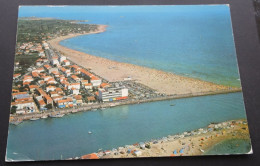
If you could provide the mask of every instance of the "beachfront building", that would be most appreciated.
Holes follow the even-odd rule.
[[[109,88],[99,89],[98,94],[98,99],[105,102],[108,101],[112,101],[126,99],[128,98],[128,89],[123,87],[114,88],[108,87]]]
[[[18,99],[14,102],[11,103],[11,107],[16,106],[16,112],[17,114],[32,113],[36,111],[36,106],[32,98],[33,97],[28,97],[30,98]]]
[[[59,108],[72,107],[73,107],[73,102],[71,98],[66,98],[68,99],[59,100],[57,101],[57,105]]]
[[[59,62],[62,63],[65,59],[66,61],[66,57],[64,56],[59,56]]]
[[[62,63],[63,66],[69,66],[70,65],[70,61],[66,60],[65,59]]]
[[[90,73],[87,71],[83,69],[80,70],[82,76],[84,77],[88,77],[87,78],[90,82],[92,85],[92,86],[97,87],[101,85],[102,81],[102,80],[91,73]]]
[[[90,80],[91,84],[95,87],[97,87],[101,85],[102,81],[100,78],[94,76],[90,78],[92,79]]]
[[[57,65],[58,67],[59,63],[58,58],[56,57],[52,57],[51,64],[53,65]]]

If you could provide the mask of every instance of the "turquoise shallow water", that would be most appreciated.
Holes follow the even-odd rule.
[[[87,20],[91,23],[103,24],[108,25],[107,31],[105,33],[81,36],[60,42],[64,46],[97,56],[103,57],[114,60],[153,68],[217,83],[227,85],[240,86],[239,76],[237,66],[235,47],[233,40],[232,28],[229,7],[226,5],[189,5],[183,6],[134,6],[112,7],[62,7],[58,8],[52,7],[24,7],[20,8],[19,17],[24,16],[51,17],[66,19]]]
[[[222,142],[216,145],[207,151],[206,150],[205,155],[211,155],[220,154],[218,155],[225,154],[243,154],[248,153],[251,149],[251,144],[250,140],[236,139],[231,139]]]
[[[142,141],[145,141],[170,135],[205,127],[212,122],[221,122],[234,119],[246,118],[242,97],[242,93],[234,93],[230,94],[197,97],[141,104],[121,106],[107,109],[103,111],[87,112],[69,115],[59,119],[44,119],[32,122],[28,120],[17,126],[10,125],[9,130],[7,153],[7,158],[16,160],[23,159],[41,160],[50,159],[58,159],[79,156],[89,153],[96,152],[99,148],[106,149],[110,149]],[[88,131],[92,131],[92,134],[88,134]],[[177,104],[171,107],[170,104]]]

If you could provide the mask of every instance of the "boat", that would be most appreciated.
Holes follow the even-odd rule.
[[[175,104],[170,104],[170,106],[175,106]]]
[[[205,151],[201,149],[200,150],[203,154]]]
[[[90,132],[89,130],[88,134],[92,134],[91,130]]]
[[[22,121],[14,121],[10,122],[10,124],[16,125],[20,125],[18,124],[22,123]]]
[[[32,118],[29,120],[34,121],[39,119],[41,118]]]
[[[59,118],[64,116],[66,114],[57,114],[55,115],[50,115],[50,117],[55,118]]]
[[[45,119],[49,117],[46,115],[44,115],[40,118]]]
[[[78,110],[74,110],[70,113],[76,113],[77,111]]]

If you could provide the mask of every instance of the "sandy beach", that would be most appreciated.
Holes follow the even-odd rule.
[[[237,139],[250,140],[249,135],[247,121],[245,120],[237,120],[233,121],[229,121],[216,124],[211,124],[206,128],[202,128],[194,131],[181,133],[181,134],[169,136],[160,139],[144,142],[145,145],[150,145],[150,149],[146,147],[141,149],[140,144],[137,143],[133,145],[127,145],[124,147],[119,147],[115,149],[107,151],[107,150],[95,154],[101,158],[123,158],[140,157],[177,156],[190,156],[203,155],[208,149],[221,142],[225,140],[233,139]],[[135,155],[134,151],[140,151],[139,155]],[[238,147],[239,145],[235,145]]]
[[[171,73],[149,68],[126,63],[117,62],[104,58],[91,55],[78,51],[59,45],[60,41],[81,35],[83,34],[70,34],[70,35],[58,37],[47,42],[54,48],[66,56],[70,60],[73,62],[91,70],[98,75],[111,82],[124,80],[124,78],[130,77],[138,82],[158,91],[159,93],[172,94],[194,94],[204,92],[223,90],[229,91],[230,87],[219,85],[213,83],[191,78],[178,75]],[[98,31],[87,33],[83,35],[102,33],[106,33],[106,25],[99,25]],[[240,88],[232,87],[232,90]]]

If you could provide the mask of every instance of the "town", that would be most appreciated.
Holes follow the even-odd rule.
[[[119,82],[110,82],[93,73],[88,69],[82,67],[72,62],[55,50],[45,41],[36,44],[31,42],[20,45],[17,52],[25,52],[28,54],[31,52],[38,52],[38,57],[32,65],[27,68],[26,72],[20,73],[16,73],[22,68],[19,62],[15,62],[15,73],[13,77],[12,104],[11,102],[11,114],[27,114],[39,112],[40,113],[49,110],[54,110],[52,111],[68,108],[76,108],[89,105],[96,103],[113,103],[114,101],[127,100],[132,99],[130,100],[148,99],[165,96],[164,94],[160,94],[153,90],[128,78]],[[63,116],[61,115],[53,115],[56,116]]]

